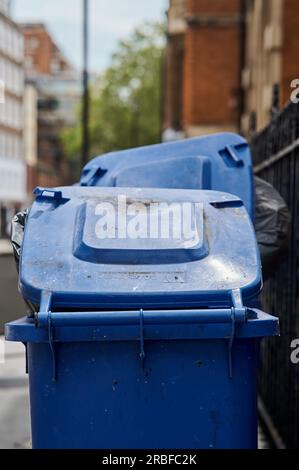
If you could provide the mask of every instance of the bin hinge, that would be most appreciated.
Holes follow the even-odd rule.
[[[54,334],[55,332],[52,320],[51,304],[52,300],[52,293],[48,291],[43,291],[41,295],[40,311],[37,315],[36,322],[37,320],[37,326],[39,321],[43,317],[47,317],[48,333],[48,337],[52,358],[52,378],[53,382],[57,382],[57,364],[56,351]]]
[[[91,168],[81,177],[80,184],[80,185],[86,187],[86,186],[90,186],[94,178],[100,178],[106,174],[107,172],[108,171],[99,167],[93,167],[95,168]]]
[[[64,198],[61,190],[36,187],[33,192],[36,198],[36,200],[46,200],[52,202],[56,202],[54,203],[58,205],[63,204],[69,201],[70,199],[65,197]]]
[[[232,380],[233,376],[232,352],[235,337],[236,327],[236,323],[241,323],[247,321],[247,308],[243,304],[241,291],[238,289],[231,291],[232,301],[233,305],[231,309],[231,332],[228,343],[228,368],[229,376]]]
[[[140,324],[139,322],[140,328],[140,336],[139,334],[140,340],[140,352],[139,357],[140,355],[141,365],[143,369],[144,367],[145,358],[144,341],[144,314],[143,309],[140,309]]]

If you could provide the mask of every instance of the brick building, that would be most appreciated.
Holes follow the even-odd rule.
[[[171,0],[168,15],[168,40],[166,54],[165,100],[164,129],[184,130],[186,136],[192,136],[228,130],[235,131],[239,128],[240,104],[240,85],[241,29],[240,0]]]
[[[186,137],[224,131],[241,131],[247,136],[254,121],[258,129],[265,126],[269,120],[272,107],[274,85],[280,89],[280,106],[286,104],[290,97],[290,85],[292,80],[299,77],[299,63],[296,56],[299,45],[299,11],[295,0],[170,0],[168,14],[168,35],[165,62],[164,97],[164,135],[172,135],[168,130],[183,131]]]
[[[25,65],[27,74],[31,77],[37,75],[61,75],[61,73],[66,73],[74,71],[71,66],[64,56],[59,48],[56,44],[43,23],[30,23],[22,26],[23,30],[25,45]]]
[[[23,61],[24,57],[23,50],[23,38],[22,33],[18,26],[11,18],[8,0],[0,0],[0,239],[8,235],[7,227],[15,211],[21,207],[26,201],[26,167],[23,155],[23,102],[24,82]]]
[[[25,65],[26,81],[25,104],[25,140],[26,158],[28,169],[28,186],[31,191],[36,186],[57,186],[71,183],[73,179],[70,164],[65,157],[61,141],[61,131],[65,128],[74,124],[76,120],[76,109],[81,96],[81,80],[80,76],[66,59],[47,30],[44,24],[38,23],[22,24],[25,44]]]
[[[246,0],[245,28],[246,34],[244,48],[244,68],[242,76],[242,83],[244,90],[244,107],[242,119],[242,129],[246,135],[250,126],[250,116],[256,116],[256,125],[258,130],[264,127],[269,121],[272,106],[273,90],[274,85],[278,85],[280,92],[279,107],[283,106],[290,100],[292,80],[299,78],[299,63],[297,59],[299,48],[299,17],[298,0]]]

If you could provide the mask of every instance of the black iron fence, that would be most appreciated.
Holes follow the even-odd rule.
[[[262,346],[262,374],[260,378],[260,394],[264,406],[272,420],[272,427],[276,428],[287,448],[299,448],[299,364],[291,363],[291,344],[293,340],[299,338],[299,105],[290,103],[282,112],[274,116],[268,127],[253,137],[252,142],[252,148],[255,172],[259,176],[272,184],[280,193],[288,204],[292,219],[290,238],[288,251],[284,255],[278,268],[273,273],[271,280],[267,281],[264,288],[263,301],[265,310],[280,316],[281,330],[281,338],[266,340]]]

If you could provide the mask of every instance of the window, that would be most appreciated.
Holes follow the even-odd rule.
[[[0,0],[0,11],[6,14],[9,12],[9,0]]]
[[[30,70],[30,68],[31,70],[34,64],[33,63],[33,58],[31,56],[27,56],[25,59],[25,65],[26,69]]]
[[[5,34],[4,23],[0,17],[0,50],[4,51],[4,40],[5,42],[4,36]]]
[[[11,30],[10,28],[6,23],[5,28],[5,38],[4,36],[5,42],[4,40],[5,48],[5,53],[9,55],[11,54]]]
[[[0,132],[0,158],[4,158],[4,132]]]
[[[53,59],[51,62],[51,72],[54,73],[54,74],[59,72],[60,70],[60,64],[58,60],[57,59]]]

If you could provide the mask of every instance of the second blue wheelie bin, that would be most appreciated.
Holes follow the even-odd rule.
[[[93,159],[83,169],[80,181],[80,186],[158,188],[202,190],[214,190],[234,194],[240,198],[252,219],[254,219],[255,206],[254,183],[251,154],[247,141],[241,136],[231,133],[222,133],[174,142],[114,152],[103,155]]]

